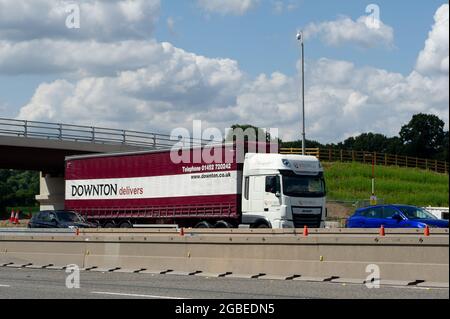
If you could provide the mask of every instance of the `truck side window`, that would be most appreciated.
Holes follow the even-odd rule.
[[[249,198],[249,177],[245,177],[244,193],[244,197],[247,201]]]
[[[280,180],[278,176],[267,176],[266,179],[265,191],[269,193],[274,193],[280,192]]]

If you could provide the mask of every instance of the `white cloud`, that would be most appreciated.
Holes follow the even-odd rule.
[[[233,15],[242,15],[255,7],[259,4],[260,0],[197,0],[198,4],[201,8],[207,12],[214,13],[218,13],[224,15],[230,14]]]
[[[172,17],[168,17],[166,23],[167,23],[167,27],[169,31],[172,35],[175,35],[176,34],[175,27],[175,19]]]
[[[354,131],[364,132],[373,131],[391,135],[398,134],[400,127],[409,120],[412,114],[420,112],[433,113],[444,119],[448,119],[448,91],[444,88],[448,87],[448,78],[427,78],[414,71],[407,76],[373,68],[357,68],[338,61],[322,59],[312,66],[312,82],[308,90],[307,101],[310,116],[309,121],[313,125],[310,133],[314,136],[321,136],[324,140],[333,141],[349,136]],[[322,72],[327,69],[336,71],[342,69],[344,75],[339,78],[328,78],[329,72]]]
[[[434,17],[435,23],[430,32],[424,48],[419,55],[416,66],[417,70],[424,74],[430,74],[443,73],[448,75],[449,71],[449,5],[444,3],[437,11]]]
[[[125,70],[135,70],[157,62],[164,53],[161,44],[153,40],[144,41],[136,40],[111,42],[105,43],[94,41],[87,41],[77,42],[62,40],[41,39],[14,43],[0,40],[0,74],[24,74],[70,73],[80,77],[92,75],[112,75]]]
[[[23,107],[20,112],[19,118],[26,119],[52,119],[59,116],[57,112],[60,110],[54,105],[59,105],[65,101],[73,90],[73,85],[65,80],[58,80],[51,83],[44,83],[39,86],[36,91],[29,104],[33,106],[29,107]],[[86,117],[81,114],[78,114],[77,117]]]
[[[162,42],[154,60],[145,67],[138,70],[121,72],[117,76],[103,77],[89,77],[73,82],[61,80],[39,86],[30,102],[20,110],[18,117],[36,120],[42,119],[78,123],[90,123],[118,127],[124,126],[161,132],[168,132],[172,128],[179,126],[190,127],[193,119],[203,119],[208,113],[217,115],[216,110],[236,103],[233,93],[237,91],[242,79],[242,74],[235,61],[224,59],[210,59],[180,50],[167,43]],[[125,123],[132,122],[131,126]]]
[[[432,78],[423,76],[414,70],[409,76],[369,67],[359,68],[348,62],[325,59],[320,59],[307,67],[306,108],[307,137],[324,142],[333,142],[341,140],[358,132],[378,132],[389,135],[397,135],[402,125],[408,122],[413,114],[420,112],[432,113],[437,115],[448,123],[448,77]],[[263,75],[246,86],[238,97],[236,105],[233,109],[240,119],[249,119],[245,121],[265,127],[278,127],[283,138],[288,139],[298,139],[300,135],[300,109],[299,86],[297,80],[275,72],[271,77]]]
[[[275,13],[277,14],[281,14],[285,12],[290,12],[295,10],[300,6],[299,1],[295,1],[291,0],[292,1],[280,0],[276,0],[272,2],[274,14]]]
[[[100,41],[108,41],[150,38],[157,18],[160,6],[160,0],[86,0],[78,2],[70,1],[38,0],[28,1],[6,0],[0,0],[0,38],[15,41],[21,41],[48,38],[69,40],[73,41],[89,39],[96,39]],[[66,11],[67,5],[79,3],[81,24],[79,29],[70,29],[66,27],[66,20],[70,13]]]
[[[236,123],[250,123],[264,128],[278,127],[283,139],[294,139],[299,137],[300,110],[299,87],[297,80],[280,73],[275,73],[269,76],[263,74],[253,80],[245,79],[235,61],[210,59],[185,52],[168,44],[163,44],[164,54],[159,61],[140,70],[123,72],[115,77],[91,77],[76,82],[58,81],[40,86],[29,104],[22,108],[19,118],[73,122],[91,125],[94,118],[95,124],[163,132],[179,126],[190,128],[194,119],[201,119],[208,125],[222,129]],[[448,78],[443,77],[435,78],[426,77],[415,71],[407,76],[374,68],[358,68],[349,62],[321,59],[308,67],[307,76],[309,80],[306,93],[307,137],[325,142],[338,141],[356,132],[374,131],[396,136],[402,124],[406,123],[412,115],[418,112],[432,113],[448,120]],[[330,70],[341,75],[337,77],[330,77]]]
[[[317,23],[311,23],[305,28],[304,33],[306,39],[315,37],[319,37],[324,42],[328,45],[335,46],[351,43],[361,47],[367,48],[379,46],[385,46],[389,47],[393,46],[394,38],[394,29],[380,21],[378,26],[376,27],[370,23],[367,16],[362,16],[355,21],[348,17],[341,17],[336,20]]]
[[[19,111],[18,119],[58,121],[90,125],[97,125],[168,133],[175,127],[191,128],[193,119],[203,120],[204,124],[222,129],[236,123],[248,123],[267,128],[276,127],[280,129],[281,137],[288,140],[300,138],[300,116],[299,79],[278,72],[268,75],[264,74],[252,79],[246,77],[236,61],[228,59],[215,59],[201,56],[179,49],[168,43],[159,43],[154,40],[123,40],[112,42],[104,42],[93,39],[74,41],[56,38],[43,38],[13,42],[9,40],[0,41],[0,73],[41,73],[61,72],[72,73],[72,77],[40,85],[29,102]],[[418,67],[407,75],[369,67],[357,67],[351,62],[323,58],[307,64],[306,110],[307,137],[324,142],[339,141],[357,132],[374,131],[394,136],[417,111],[437,114],[448,123],[448,72],[428,72],[439,69],[446,56],[423,55],[421,64],[427,64],[426,68]],[[436,42],[435,32],[431,32],[425,46],[425,52],[431,39]],[[137,19],[139,15],[129,11],[129,16]]]
[[[152,32],[159,13],[160,0],[88,0],[77,2],[70,1],[36,0],[30,1],[0,0],[0,74],[61,74],[81,77],[93,75],[111,75],[124,70],[135,70],[153,62],[160,49],[160,45],[153,40]],[[78,3],[80,7],[81,23],[80,29],[70,29],[66,27],[66,19],[70,12],[66,12],[67,5]]]

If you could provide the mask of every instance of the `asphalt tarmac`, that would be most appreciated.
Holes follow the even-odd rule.
[[[129,299],[230,299],[234,300],[245,299],[379,299],[449,299],[449,288],[436,288],[393,286],[382,286],[372,290],[361,284],[347,284],[327,282],[312,282],[257,279],[223,278],[216,278],[196,276],[165,275],[80,271],[79,288],[67,288],[66,283],[69,274],[62,270],[28,269],[24,268],[20,269],[4,267],[0,267],[0,299]],[[70,278],[69,284],[74,285],[75,281]]]

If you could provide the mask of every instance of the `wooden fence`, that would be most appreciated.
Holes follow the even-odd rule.
[[[379,165],[415,168],[423,169],[448,174],[449,163],[445,161],[442,161],[405,156],[382,153],[361,151],[347,150],[324,149],[314,148],[307,148],[305,154],[315,156],[322,161],[356,162]],[[301,154],[302,150],[301,148],[280,148],[280,154]]]

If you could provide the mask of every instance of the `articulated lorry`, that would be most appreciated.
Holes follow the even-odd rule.
[[[224,144],[219,146],[188,148],[176,151],[166,150],[67,157],[65,165],[65,209],[78,212],[90,221],[106,228],[128,228],[134,225],[163,225],[175,224],[180,227],[213,228],[249,227],[254,228],[302,228],[306,226],[313,228],[323,227],[326,215],[326,195],[323,169],[318,159],[312,156],[286,155],[275,153],[250,153],[238,154],[237,146]]]

